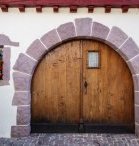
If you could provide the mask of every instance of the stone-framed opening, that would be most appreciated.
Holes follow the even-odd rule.
[[[11,52],[11,48],[6,46],[14,46],[16,47],[20,45],[18,44],[20,43],[11,41],[9,37],[3,34],[0,34],[0,45],[2,48],[2,57],[3,55],[2,59],[2,63],[3,61],[2,66],[2,79],[0,81],[0,86],[2,86],[9,85],[10,75],[10,64]]]
[[[78,19],[75,19],[75,22],[71,22],[60,25],[57,29],[53,29],[40,38],[35,40],[29,47],[25,53],[20,53],[20,54],[13,68],[14,70],[13,76],[15,91],[12,104],[17,107],[17,114],[16,125],[11,127],[11,136],[14,137],[26,136],[30,135],[30,129],[31,131],[30,124],[31,114],[30,110],[31,100],[31,91],[30,93],[31,85],[31,80],[35,69],[38,63],[42,57],[47,52],[63,42],[74,39],[78,39],[82,38],[93,39],[98,40],[107,44],[120,54],[125,61],[128,65],[132,75],[134,83],[135,101],[134,105],[135,113],[135,132],[139,137],[139,62],[139,49],[135,42],[129,37],[119,28],[114,26],[110,29],[106,26],[97,22],[93,22],[91,18],[82,18]]]

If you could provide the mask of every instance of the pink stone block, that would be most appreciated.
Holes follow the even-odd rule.
[[[39,41],[38,39],[34,41],[29,47],[26,52],[29,56],[33,57],[35,60],[39,60],[42,56],[43,55],[44,55],[47,50],[46,49],[42,43],[41,44],[40,39]]]
[[[61,40],[65,40],[73,38],[76,36],[74,24],[71,22],[64,24],[59,26],[57,29],[58,32],[61,39]]]
[[[56,29],[54,29],[52,30],[47,33],[42,37],[41,38],[42,43],[49,49],[52,47],[54,47],[59,44],[60,44],[61,40],[59,39],[58,34],[56,31]]]
[[[5,81],[9,81],[10,79],[10,64],[11,52],[10,48],[6,47],[4,47],[3,50],[3,63],[4,61],[3,66],[3,80]]]
[[[30,124],[31,115],[30,110],[30,106],[21,106],[17,107],[17,125],[26,125]]]
[[[24,54],[22,53],[21,52],[13,68],[13,69],[24,73],[31,74],[29,75],[33,74],[33,72],[37,64],[37,62],[32,59]]]
[[[9,85],[9,81],[1,80],[0,82],[0,86]]]
[[[135,104],[139,105],[139,92],[135,92]]]
[[[110,30],[109,28],[104,25],[97,22],[93,22],[92,31],[91,37],[92,36],[97,39],[100,40],[105,40]]]
[[[134,42],[132,38],[129,38],[122,46],[118,51],[120,55],[124,57],[125,60],[128,60],[134,57],[139,54],[139,49],[135,42]]]
[[[137,124],[135,124],[135,133],[138,138],[139,136],[139,123]]]
[[[4,34],[0,34],[0,45],[4,45],[15,46],[19,46],[19,43],[17,42],[12,42],[9,37]]]
[[[25,125],[27,126],[12,126],[11,129],[11,137],[18,137],[16,138],[21,137],[25,137],[30,135],[31,130],[30,125]]]
[[[135,104],[135,122],[139,123],[139,106],[136,106]]]
[[[15,92],[14,95],[12,103],[12,105],[30,105],[31,99],[31,97],[30,92]]]
[[[14,82],[15,91],[29,91],[30,90],[31,76],[26,75],[18,72],[14,72],[13,74],[13,78]]]
[[[115,49],[120,47],[128,37],[122,30],[117,27],[112,27],[112,28],[108,36],[107,41],[109,43],[116,47]]]
[[[134,89],[135,91],[139,91],[139,76],[133,76],[134,85]]]
[[[91,35],[92,19],[90,18],[77,18],[79,19],[75,19],[75,26],[77,34],[77,37],[86,37]]]
[[[129,67],[133,75],[134,74],[139,74],[139,56],[136,57],[132,59],[132,60],[128,62]]]

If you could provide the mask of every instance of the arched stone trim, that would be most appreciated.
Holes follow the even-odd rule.
[[[33,75],[34,70],[42,56],[48,51],[52,49],[59,44],[63,43],[64,41],[83,38],[94,39],[101,41],[107,44],[120,54],[128,65],[132,73],[134,82],[135,96],[135,132],[139,137],[139,49],[135,42],[129,37],[119,28],[114,26],[110,29],[106,26],[97,22],[93,22],[91,18],[83,18],[81,19],[75,19],[75,22],[71,22],[61,25],[56,29],[51,30],[39,39],[35,40],[29,47],[25,53],[20,53],[20,54],[13,68],[14,70],[13,76],[15,91],[12,104],[17,107],[17,121],[16,125],[11,127],[11,134],[13,137],[26,136],[30,135],[30,121],[31,115],[30,110],[31,98],[30,93],[31,79]]]

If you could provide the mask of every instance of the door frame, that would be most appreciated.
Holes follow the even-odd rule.
[[[134,99],[135,103],[134,102],[135,116],[135,132],[139,137],[139,62],[139,49],[135,42],[129,37],[119,28],[114,26],[110,29],[106,26],[102,24],[97,22],[93,22],[91,18],[79,18],[72,22],[66,23],[61,25],[56,29],[51,30],[40,38],[35,40],[31,44],[27,49],[26,53],[20,53],[13,68],[14,72],[13,73],[13,77],[15,89],[15,93],[13,99],[12,105],[17,107],[16,125],[11,126],[11,136],[16,137],[29,136],[31,129],[30,123],[31,115],[30,109],[31,101],[31,91],[30,93],[31,85],[31,80],[35,69],[37,65],[43,56],[49,51],[50,51],[60,44],[67,41],[77,39],[92,39],[100,41],[108,45],[121,55],[120,56],[124,59],[128,66],[132,74],[133,79],[134,83],[134,91],[135,95]]]

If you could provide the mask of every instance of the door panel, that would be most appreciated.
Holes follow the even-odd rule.
[[[32,123],[77,123],[79,122],[80,110],[80,96],[81,98],[80,92],[81,66],[80,41],[75,41],[64,44],[58,47],[54,50],[46,55],[39,64],[35,72],[32,82]]]
[[[78,132],[106,132],[110,128],[110,132],[115,130],[125,132],[128,125],[133,131],[134,121],[134,97],[132,76],[128,67],[124,61],[119,55],[119,54],[105,44],[97,41],[89,40],[77,40],[70,42],[64,43],[45,55],[38,65],[35,71],[32,81],[32,113],[31,117],[32,131],[37,132],[71,132],[69,131]],[[95,62],[95,67],[88,68],[88,52],[90,51],[99,52],[99,58],[98,68],[96,67],[97,63]],[[91,59],[94,60],[94,57]]]
[[[112,49],[106,45],[102,43],[95,41],[83,41],[83,82],[87,81],[88,85],[87,88],[87,92],[86,94],[84,90],[83,97],[83,116],[84,122],[88,123],[103,124],[115,124],[124,125],[128,124],[133,125],[134,123],[134,107],[133,109],[134,102],[133,97],[134,97],[132,76],[126,64],[122,58]],[[99,51],[100,53],[100,68],[93,68],[91,69],[87,67],[88,62],[87,64],[88,59],[87,56],[88,51]]]

